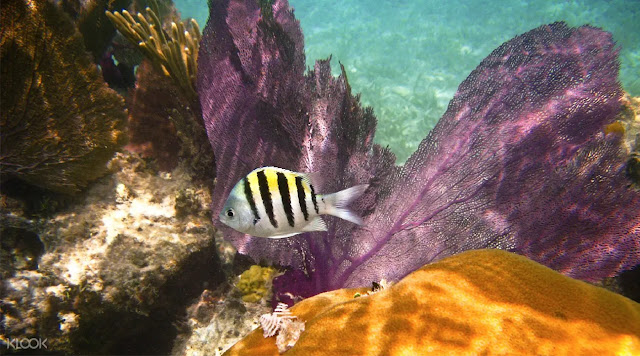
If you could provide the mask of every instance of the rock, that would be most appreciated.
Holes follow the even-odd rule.
[[[189,356],[218,355],[228,349],[257,327],[260,315],[270,312],[271,308],[264,303],[244,302],[241,297],[232,289],[226,293],[212,297],[215,293],[208,291],[203,292],[199,301],[188,308],[187,326],[188,330],[178,336],[171,354],[175,356]]]
[[[214,288],[224,280],[221,264],[217,254],[216,231],[212,226],[208,205],[210,201],[209,189],[193,184],[188,176],[177,171],[161,176],[145,167],[145,163],[137,155],[119,154],[110,162],[111,174],[91,186],[82,202],[32,226],[40,226],[28,239],[12,238],[8,253],[3,245],[3,256],[19,249],[29,258],[16,259],[3,270],[3,294],[1,302],[5,339],[37,337],[48,339],[48,350],[66,353],[97,353],[101,354],[142,353],[165,354],[170,352],[174,338],[179,332],[173,324],[179,324],[186,307],[206,288]],[[178,217],[175,209],[177,191],[188,191],[199,199],[198,209],[192,204],[189,211]]]
[[[323,293],[305,300],[291,308],[291,313],[306,323],[306,329],[288,355],[343,354],[363,355],[436,354],[534,354],[572,355],[640,354],[640,304],[606,290],[562,275],[524,257],[499,250],[477,250],[462,253],[422,267],[387,289],[370,295],[364,295],[364,289],[345,289]],[[278,355],[274,338],[263,338],[261,329],[257,329],[227,352],[228,355]],[[363,296],[354,299],[356,292]]]

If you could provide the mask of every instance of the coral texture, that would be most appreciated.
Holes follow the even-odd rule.
[[[351,239],[374,246],[365,253],[360,253],[341,274],[345,285],[356,286],[383,277],[395,279],[427,262],[464,250],[487,247],[494,247],[515,251],[573,277],[595,281],[640,263],[640,232],[635,228],[640,220],[640,193],[627,189],[628,181],[624,173],[626,153],[620,144],[620,136],[603,134],[604,126],[613,121],[619,109],[621,92],[617,79],[618,62],[610,34],[588,26],[572,29],[560,22],[532,30],[507,42],[492,52],[460,86],[442,119],[407,162],[400,173],[384,183],[381,190],[389,192],[391,198],[379,203],[377,213],[366,220],[375,237],[363,231]],[[401,256],[400,261],[393,261],[394,271],[385,267],[391,256]]]
[[[236,286],[241,293],[243,301],[256,303],[271,296],[271,285],[273,278],[276,273],[275,269],[271,267],[262,267],[258,265],[252,265],[250,268],[242,273]]]
[[[369,296],[353,297],[360,289],[345,289],[328,292],[307,299],[294,306],[291,311],[298,319],[306,322],[306,328],[293,348],[286,355],[343,354],[358,355],[461,354],[594,355],[635,354],[640,353],[640,304],[601,288],[569,278],[524,257],[500,250],[477,250],[462,253],[422,267],[391,287]],[[279,355],[273,338],[264,339],[262,329],[257,329],[228,351],[225,355]]]
[[[129,131],[130,140],[127,148],[132,151],[138,152],[147,157],[154,157],[161,170],[170,171],[180,165],[183,169],[187,169],[196,180],[205,181],[212,186],[216,173],[214,155],[205,131],[198,99],[190,100],[181,94],[181,90],[173,81],[156,70],[145,60],[138,68],[137,76],[138,80],[130,102]]]
[[[0,162],[3,178],[13,177],[47,189],[65,193],[76,192],[98,177],[106,173],[105,165],[123,142],[125,135],[121,132],[126,119],[123,99],[105,85],[87,53],[79,33],[67,15],[52,2],[43,0],[28,1],[2,1],[2,25],[0,71],[2,79],[0,92],[2,105],[0,131],[2,136]]]
[[[595,281],[640,263],[640,233],[636,228],[640,219],[640,194],[627,188],[629,182],[624,172],[628,153],[621,147],[619,134],[604,135],[605,126],[612,123],[619,109],[621,93],[616,77],[618,69],[617,54],[610,34],[592,27],[569,28],[563,22],[542,26],[510,40],[492,52],[460,86],[442,119],[403,167],[395,168],[390,154],[371,143],[376,123],[370,109],[361,110],[357,98],[352,98],[346,77],[332,78],[326,61],[318,61],[313,71],[303,77],[302,35],[286,1],[264,2],[234,1],[213,1],[200,52],[198,85],[207,131],[217,156],[219,175],[212,208],[216,215],[236,180],[258,166],[273,165],[297,171],[321,173],[325,180],[318,184],[323,191],[334,191],[359,183],[371,183],[369,189],[353,208],[364,216],[366,226],[359,228],[349,223],[328,219],[329,231],[274,241],[225,232],[242,253],[294,266],[294,270],[274,280],[274,289],[303,297],[346,286],[363,286],[382,279],[397,280],[424,264],[464,250],[490,247],[516,251],[570,276]]]
[[[607,126],[607,130],[622,135],[625,146],[630,153],[626,166],[626,174],[635,189],[640,189],[640,97],[631,97],[626,94],[622,101],[622,109],[615,122]]]

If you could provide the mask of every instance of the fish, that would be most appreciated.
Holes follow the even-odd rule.
[[[293,236],[304,232],[321,231],[327,231],[327,225],[320,215],[332,215],[359,225],[363,224],[362,218],[347,208],[350,203],[362,195],[367,188],[368,184],[357,185],[331,194],[317,194],[311,180],[311,174],[300,173],[276,167],[267,166],[255,169],[237,183],[231,191],[219,215],[219,220],[224,224],[240,232],[253,236],[277,239]]]

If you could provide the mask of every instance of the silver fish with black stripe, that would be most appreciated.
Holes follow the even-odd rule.
[[[367,188],[367,184],[359,185],[331,194],[316,194],[308,174],[299,173],[276,167],[261,167],[251,172],[234,186],[219,215],[220,222],[236,230],[256,237],[283,238],[306,232],[327,230],[326,224],[320,215],[327,214],[361,225],[363,220],[353,212],[347,208],[349,204],[363,194]]]

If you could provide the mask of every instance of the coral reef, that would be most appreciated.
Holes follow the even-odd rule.
[[[636,243],[639,233],[632,228],[640,218],[640,195],[627,189],[627,180],[624,175],[625,155],[618,137],[603,135],[602,128],[613,121],[618,111],[621,92],[617,79],[618,66],[615,49],[610,34],[588,26],[572,29],[559,22],[532,30],[505,43],[491,53],[460,86],[442,119],[404,166],[401,173],[382,186],[393,198],[379,203],[382,215],[370,216],[368,228],[374,231],[385,231],[371,250],[360,255],[345,271],[343,283],[354,286],[384,277],[394,280],[403,275],[381,270],[381,266],[392,256],[408,249],[413,262],[428,262],[462,250],[486,247],[497,247],[518,252],[565,274],[582,279],[597,280],[632,267],[640,262],[640,246]],[[418,267],[404,257],[401,269],[408,272]],[[356,239],[371,241],[370,234],[363,231]],[[542,72],[555,74],[542,76]]]
[[[176,171],[159,175],[148,168],[138,156],[118,154],[109,164],[112,174],[93,184],[82,200],[50,218],[25,226],[33,230],[27,239],[22,229],[20,241],[3,234],[2,245],[2,296],[0,300],[4,340],[27,337],[48,338],[49,350],[67,353],[98,354],[145,353],[167,354],[178,331],[173,322],[179,324],[186,306],[202,292],[203,286],[214,289],[225,280],[217,253],[220,239],[210,221],[208,188],[194,184],[186,173]],[[179,192],[190,192],[190,206],[178,216]],[[6,255],[15,257],[10,261],[3,260]]]
[[[153,8],[154,12],[162,23],[164,28],[170,27],[171,21],[180,22],[180,15],[175,8],[172,0],[133,0],[130,5],[124,3],[119,5],[115,1],[110,1],[106,4],[99,4],[103,0],[93,1],[83,6],[76,20],[86,42],[96,36],[91,30],[95,31],[97,27],[101,27],[106,31],[97,35],[102,38],[108,39],[107,47],[98,53],[93,52],[104,78],[110,87],[120,92],[128,97],[131,93],[130,89],[134,87],[136,82],[137,68],[146,56],[141,51],[138,41],[132,42],[124,35],[116,29],[113,23],[107,16],[107,12],[122,11],[126,8],[129,13],[135,14],[139,11],[145,13],[145,9],[149,6]],[[189,91],[181,92],[177,94],[186,97],[193,97]],[[160,64],[156,62],[155,67],[165,77]],[[94,42],[94,47],[99,48]],[[172,80],[172,86],[176,85]]]
[[[196,214],[200,212],[202,208],[202,199],[200,199],[199,192],[194,190],[193,188],[188,188],[184,189],[181,189],[176,192],[175,201],[175,206],[176,216],[180,218],[194,214]]]
[[[288,355],[337,354],[379,355],[434,354],[542,354],[569,355],[636,354],[640,352],[640,304],[608,291],[562,275],[527,258],[499,250],[477,250],[462,253],[425,266],[409,275],[391,287],[369,296],[353,298],[354,293],[362,293],[364,289],[349,289],[327,292],[305,300],[291,308],[293,315],[306,322],[306,329]],[[272,337],[264,339],[262,329],[258,329],[230,349],[225,355],[279,355]]]
[[[243,301],[255,303],[267,299],[271,298],[271,283],[277,271],[272,267],[263,267],[258,265],[254,265],[240,275],[238,283],[236,284],[236,288],[241,292]]]
[[[2,227],[0,233],[2,237],[0,240],[0,275],[3,279],[11,277],[11,271],[18,270],[37,270],[38,266],[39,258],[44,252],[44,247],[37,234],[30,229],[11,226],[3,221]]]
[[[1,147],[0,166],[3,181],[9,178],[15,178],[43,188],[64,193],[75,193],[97,178],[106,173],[105,165],[115,152],[124,142],[125,136],[122,132],[126,118],[123,99],[105,85],[86,51],[81,36],[68,16],[53,3],[45,0],[25,1],[2,1],[2,32],[0,62],[2,112],[0,116]]]
[[[619,110],[622,91],[617,80],[617,51],[609,33],[589,26],[570,28],[561,22],[543,26],[507,41],[487,57],[460,86],[446,113],[403,167],[394,167],[392,154],[371,143],[376,123],[371,110],[360,108],[358,98],[352,96],[345,74],[333,79],[327,61],[319,61],[305,77],[302,37],[297,23],[285,0],[258,4],[245,0],[212,1],[209,21],[205,29],[199,57],[198,88],[207,131],[216,156],[217,169],[226,173],[218,178],[212,209],[217,214],[234,183],[255,167],[271,165],[297,171],[321,173],[323,181],[317,184],[323,191],[336,191],[352,185],[370,182],[370,187],[353,208],[365,218],[363,228],[328,218],[328,230],[275,241],[223,230],[241,253],[294,267],[273,282],[277,298],[306,297],[328,290],[366,285],[384,279],[395,281],[425,264],[465,250],[491,247],[515,251],[573,277],[595,281],[640,264],[639,232],[634,228],[640,219],[640,193],[628,189],[629,181],[624,172],[628,157],[618,135],[604,135],[605,126],[612,123]]]

